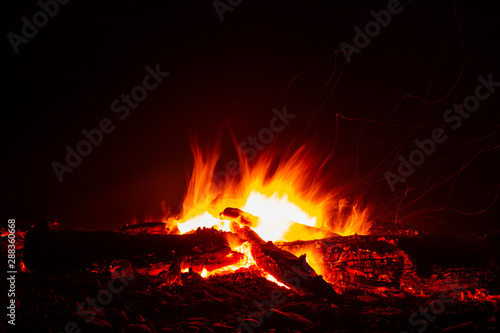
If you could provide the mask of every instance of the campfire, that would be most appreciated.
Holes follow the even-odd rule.
[[[278,160],[272,153],[264,154],[251,166],[243,154],[239,156],[239,171],[216,173],[215,169],[219,158],[219,152],[214,150],[204,154],[196,144],[193,148],[194,158],[194,168],[184,202],[182,214],[176,218],[164,220],[169,230],[178,230],[182,235],[203,228],[214,228],[219,231],[230,232],[239,237],[237,242],[229,242],[232,252],[230,256],[240,259],[232,264],[215,270],[207,270],[207,275],[224,273],[253,265],[260,268],[268,279],[283,282],[282,270],[290,267],[273,268],[269,267],[276,263],[262,261],[262,256],[273,262],[285,257],[289,260],[295,260],[294,255],[267,242],[288,242],[300,240],[304,241],[324,238],[334,235],[368,234],[370,229],[369,208],[360,208],[355,204],[349,205],[346,200],[340,197],[341,193],[327,190],[323,185],[324,181],[318,171],[322,162],[313,158],[311,151],[304,147],[293,153]],[[278,259],[262,253],[264,249],[277,252]],[[307,271],[314,271],[307,263],[306,257],[301,257]],[[313,251],[308,258],[313,259]],[[300,257],[301,253],[292,253]]]
[[[316,159],[310,148],[304,146],[291,153],[264,152],[254,161],[248,161],[242,154],[222,172],[216,172],[220,155],[218,149],[204,151],[197,145],[193,145],[194,165],[181,212],[173,215],[163,204],[164,217],[156,221],[137,221],[113,231],[90,231],[72,230],[56,222],[42,222],[26,231],[18,230],[17,245],[21,270],[28,281],[40,283],[40,276],[63,274],[98,276],[98,280],[116,279],[125,283],[119,289],[115,280],[97,284],[109,287],[101,295],[101,304],[83,306],[78,294],[65,304],[73,314],[71,321],[83,329],[93,324],[89,331],[109,331],[106,323],[112,323],[117,332],[126,331],[212,331],[298,331],[325,332],[337,329],[371,330],[368,322],[340,319],[342,308],[373,318],[383,317],[382,304],[387,304],[386,314],[390,313],[400,330],[420,329],[431,325],[439,315],[448,319],[439,325],[454,326],[443,311],[453,308],[450,313],[468,313],[471,306],[481,306],[486,317],[469,324],[489,328],[497,318],[491,314],[498,308],[498,235],[488,234],[436,236],[424,235],[408,227],[385,225],[375,220],[374,207],[343,189],[330,189],[325,160]],[[127,294],[142,304],[154,294],[156,306],[145,305],[146,314],[131,320],[133,311],[127,304]],[[111,296],[120,297],[120,303],[106,309]],[[426,302],[431,310],[419,311],[415,306]],[[254,316],[248,307],[259,301]],[[143,297],[137,298],[133,288],[140,289]],[[195,290],[197,301],[184,287]],[[391,325],[380,322],[378,328],[387,329]],[[245,286],[259,289],[250,295]],[[187,310],[191,306],[197,309],[197,316]],[[220,291],[222,283],[232,295]],[[55,327],[65,327],[59,319]],[[175,313],[164,314],[166,307]],[[242,302],[238,308],[234,296]]]

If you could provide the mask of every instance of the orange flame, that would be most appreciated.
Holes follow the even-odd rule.
[[[318,174],[321,164],[306,147],[302,147],[290,156],[280,156],[271,152],[264,153],[251,165],[241,151],[239,154],[239,171],[233,166],[229,171],[216,173],[215,169],[220,156],[217,148],[205,155],[198,146],[193,145],[194,160],[194,168],[183,205],[183,212],[176,220],[180,232],[184,233],[200,227],[215,227],[220,230],[229,231],[229,223],[218,218],[220,212],[229,207],[236,207],[257,217],[258,221],[253,229],[266,241],[283,241],[306,240],[328,237],[333,233],[342,235],[369,234],[370,227],[369,210],[357,204],[349,204],[347,200],[340,195],[340,191],[324,188],[325,179]],[[226,180],[221,184],[221,178]]]

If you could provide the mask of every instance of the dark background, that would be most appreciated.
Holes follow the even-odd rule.
[[[387,8],[387,1],[283,1],[245,0],[220,20],[211,1],[121,1],[103,3],[74,1],[60,6],[59,13],[15,54],[6,36],[10,31],[20,35],[23,15],[32,21],[32,15],[40,9],[36,1],[12,1],[3,5],[4,94],[3,113],[5,199],[5,218],[32,221],[57,218],[60,222],[90,229],[112,229],[130,222],[134,218],[160,218],[162,200],[176,212],[186,190],[186,177],[193,165],[189,143],[194,136],[204,145],[213,145],[218,134],[227,132],[228,126],[240,141],[268,126],[272,108],[286,105],[288,112],[299,115],[276,139],[276,148],[308,142],[323,156],[333,152],[327,166],[334,186],[344,187],[351,198],[360,197],[374,207],[374,219],[393,223],[397,218],[406,225],[420,228],[426,232],[468,232],[499,229],[497,193],[500,182],[498,146],[499,92],[493,93],[461,127],[453,132],[441,118],[445,110],[474,92],[478,76],[492,73],[494,81],[500,81],[498,45],[499,22],[493,1],[468,2],[426,1],[402,2],[404,9],[347,65],[342,52],[335,56],[341,42],[352,43],[356,25],[362,29],[372,18],[368,12]],[[384,171],[397,168],[395,160],[399,153],[406,157],[415,147],[412,140],[428,138],[434,127],[444,128],[450,136],[407,180],[407,187],[400,184],[393,194],[384,178]],[[54,160],[64,163],[66,144],[74,147],[84,138],[80,131],[96,128],[101,118],[111,118],[116,129],[60,183],[50,166]],[[142,82],[146,67],[158,65],[171,75],[122,121],[109,109],[112,101]],[[228,134],[224,134],[223,164],[235,155]]]

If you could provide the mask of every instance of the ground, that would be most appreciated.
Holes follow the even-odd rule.
[[[371,295],[365,292],[351,292],[343,295],[344,302],[334,304],[312,295],[298,292],[281,287],[257,275],[253,270],[249,269],[222,276],[213,276],[205,279],[195,273],[184,273],[176,283],[165,283],[166,275],[150,276],[129,267],[121,272],[106,270],[83,270],[59,272],[26,272],[17,274],[18,307],[15,327],[21,332],[66,332],[93,332],[237,332],[361,332],[493,332],[496,324],[498,305],[493,302],[463,301],[454,298],[444,304],[438,315],[427,314],[429,322],[424,322],[431,301],[440,298],[439,294],[418,298],[403,294]],[[411,315],[421,309],[425,312],[414,314],[412,327],[409,321]],[[93,307],[103,309],[94,313]]]

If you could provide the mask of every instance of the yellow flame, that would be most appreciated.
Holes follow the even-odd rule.
[[[193,148],[194,160],[194,167],[183,206],[183,212],[176,220],[180,232],[184,233],[202,227],[214,227],[220,230],[229,231],[229,223],[218,218],[220,212],[229,207],[239,208],[257,217],[259,223],[253,228],[265,241],[290,241],[323,238],[335,233],[342,235],[361,234],[370,234],[369,210],[357,204],[350,204],[336,189],[325,188],[325,179],[318,174],[323,162],[316,159],[306,147],[302,147],[292,155],[281,156],[272,152],[263,153],[251,166],[243,154],[239,155],[240,171],[237,175],[232,167],[233,177],[229,171],[216,173],[215,169],[220,155],[217,148],[205,154],[195,144]],[[217,182],[222,179],[226,179],[223,184]]]

